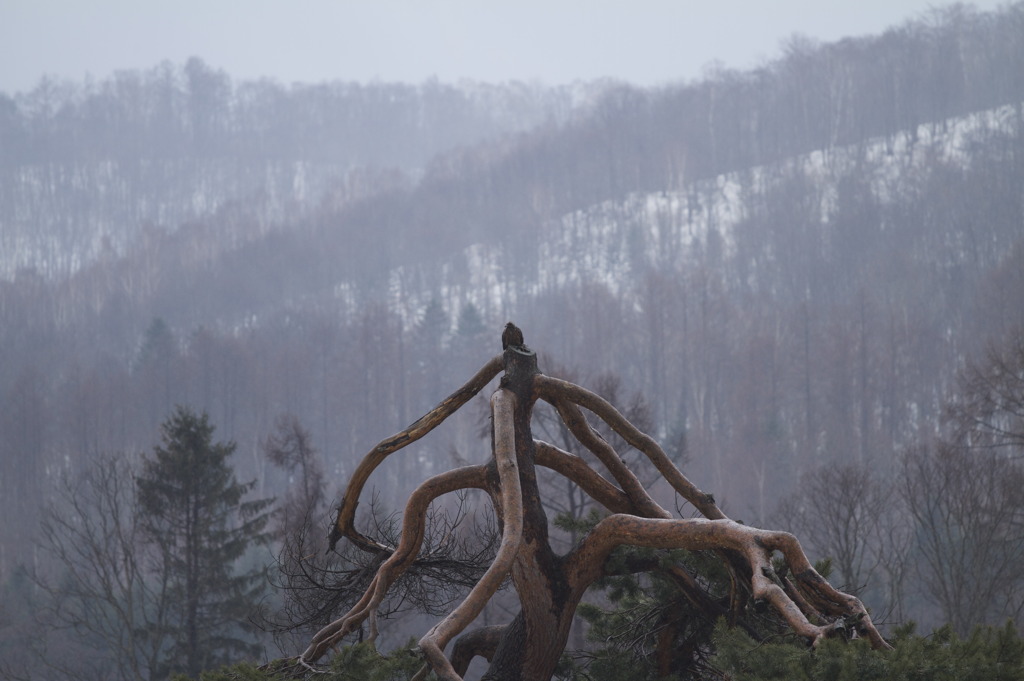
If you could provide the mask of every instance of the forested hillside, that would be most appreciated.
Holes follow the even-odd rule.
[[[847,466],[886,499],[888,538],[862,537],[869,560],[845,574],[851,588],[873,584],[864,601],[893,618],[935,625],[952,617],[914,578],[913,527],[896,525],[905,491],[885,486],[906,473],[905,456],[943,432],[942,408],[959,394],[958,370],[1020,337],[1024,313],[1024,3],[987,14],[956,5],[877,35],[828,44],[793,38],[781,57],[750,72],[710,70],[703,80],[646,90],[611,82],[556,89],[520,84],[394,85],[239,83],[197,59],[85,83],[42,82],[33,92],[0,94],[0,467],[0,578],[11,580],[18,566],[38,567],[37,522],[61,475],[76,476],[103,454],[145,452],[159,440],[158,426],[179,404],[207,412],[220,437],[237,442],[238,479],[257,479],[261,496],[285,496],[289,480],[262,458],[260,445],[283,413],[296,415],[325,459],[332,494],[370,446],[424,413],[499,350],[499,331],[510,318],[525,330],[546,371],[570,371],[581,385],[616,377],[621,395],[643,395],[655,434],[670,444],[679,462],[735,519],[798,529],[822,465]],[[427,474],[487,456],[478,423],[464,418],[389,471],[390,492],[404,490]],[[1019,574],[1007,577],[991,604],[1024,594]],[[1023,616],[1004,607],[971,615],[980,622]],[[809,550],[835,558],[835,548],[810,540]]]
[[[300,220],[327,199],[343,203],[378,190],[382,178],[395,171],[418,177],[429,160],[440,152],[551,122],[565,122],[606,87],[601,84],[555,89],[518,83],[498,86],[470,82],[459,85],[337,82],[283,85],[272,81],[236,82],[195,57],[181,67],[166,62],[144,72],[125,71],[96,82],[64,82],[44,77],[31,92],[0,96],[0,160],[3,233],[1,272],[9,277],[20,268],[34,269],[51,277],[65,277],[107,252],[121,253],[147,230],[173,231],[183,224],[235,211],[243,203],[260,228],[232,235],[231,244],[263,234],[273,224]]]

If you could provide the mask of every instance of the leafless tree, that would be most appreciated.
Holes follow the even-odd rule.
[[[38,576],[38,583],[47,595],[45,619],[53,639],[72,645],[84,640],[85,645],[76,659],[45,657],[59,665],[53,672],[63,678],[88,678],[87,669],[94,669],[95,678],[132,680],[154,678],[167,642],[168,594],[165,580],[149,579],[138,516],[134,511],[136,488],[133,469],[123,457],[102,456],[75,482],[66,479],[61,485],[58,501],[47,509],[41,526],[40,544],[61,569],[54,577]],[[61,632],[75,632],[74,636],[62,637]]]
[[[976,451],[985,449],[997,451],[1001,457],[1019,461],[1024,460],[1024,329],[1018,329],[1009,335],[1009,342],[1004,346],[991,346],[982,361],[969,363],[959,377],[958,390],[947,404],[943,414],[951,428],[951,437],[956,444]]]
[[[875,467],[860,463],[821,466],[803,475],[795,489],[779,505],[773,517],[775,523],[786,527],[803,538],[810,554],[819,559],[829,559],[844,589],[861,597],[887,621],[905,621],[905,590],[912,563],[912,528],[901,487],[897,481],[885,479]]]
[[[562,652],[577,606],[587,589],[605,574],[606,559],[621,545],[713,552],[721,557],[734,580],[734,608],[745,608],[749,598],[771,606],[789,627],[812,643],[844,631],[865,637],[877,648],[888,647],[858,599],[835,589],[815,571],[792,534],[757,529],[730,520],[717,506],[713,497],[697,488],[673,464],[654,440],[637,429],[603,398],[574,384],[547,376],[538,370],[536,354],[523,343],[509,342],[502,355],[491,359],[471,380],[411,426],[373,447],[352,475],[331,532],[331,544],[344,538],[361,548],[386,555],[362,596],[344,615],[322,628],[295,662],[296,668],[309,667],[368,621],[371,640],[376,635],[378,611],[390,589],[416,560],[425,534],[428,504],[442,495],[466,489],[481,489],[490,496],[502,533],[493,561],[463,601],[421,638],[419,645],[428,663],[416,678],[423,678],[429,669],[448,681],[460,680],[473,656],[480,655],[492,662],[485,679],[549,679]],[[504,370],[504,375],[492,397],[492,458],[487,464],[454,469],[425,480],[409,497],[397,545],[385,545],[355,528],[355,515],[362,489],[372,473],[386,457],[429,433]],[[571,478],[611,513],[565,555],[555,555],[548,539],[548,525],[537,484],[537,465]],[[624,463],[622,458],[587,422],[582,409],[587,409],[652,462],[662,476],[703,518],[678,518],[658,504]],[[539,398],[552,405],[577,439],[608,469],[614,484],[580,458],[531,436],[532,407]],[[455,641],[451,660],[443,652],[448,643],[461,634],[509,576],[519,596],[521,611],[509,624],[469,632]],[[774,554],[781,554],[780,570],[773,567]],[[691,574],[683,579],[696,586]]]
[[[845,588],[856,593],[865,585],[881,559],[877,550],[880,544],[878,534],[884,530],[883,519],[889,507],[887,503],[892,491],[876,477],[869,466],[858,464],[840,464],[835,466],[823,465],[802,476],[796,490],[779,505],[778,519],[804,538],[805,543],[820,557],[831,559]]]
[[[304,530],[309,520],[325,502],[326,486],[321,458],[313,445],[311,436],[295,414],[284,414],[276,420],[275,431],[266,437],[261,444],[262,453],[275,465],[281,468],[294,478],[278,511],[278,531],[285,542],[296,536],[304,536]]]
[[[1020,530],[1024,513],[1020,492],[1024,477],[1011,463],[988,452],[976,452],[969,455],[962,449],[940,442],[934,445],[914,448],[905,455],[902,479],[909,510],[914,520],[919,558],[917,565],[922,585],[941,608],[943,619],[952,624],[959,633],[967,634],[975,625],[997,621],[1007,616],[1019,616],[1021,585],[1019,566],[1024,559],[1024,534]]]
[[[264,440],[261,448],[270,461],[295,475],[278,512],[277,532],[281,541],[272,581],[284,598],[277,612],[260,614],[259,624],[274,634],[280,646],[297,645],[296,639],[307,637],[351,607],[360,593],[367,587],[386,555],[380,551],[362,551],[349,544],[338,550],[326,551],[327,519],[325,510],[326,488],[321,459],[312,442],[312,438],[296,416],[288,414],[277,419],[274,432]],[[419,557],[396,584],[377,612],[383,620],[410,611],[440,614],[485,572],[493,557],[498,535],[486,515],[479,524],[467,495],[460,495],[455,505],[427,509],[429,533],[425,536]],[[381,546],[398,544],[402,530],[397,518],[383,509],[375,496],[369,517],[375,542]]]
[[[948,432],[932,444],[914,448],[905,456],[902,480],[909,509],[915,521],[922,583],[940,603],[944,618],[965,634],[974,626],[1007,617],[1022,618],[1024,586],[1019,567],[1024,558],[1024,396],[1024,335],[1018,330],[1005,345],[992,347],[981,362],[970,362],[959,376],[957,389],[944,411]]]

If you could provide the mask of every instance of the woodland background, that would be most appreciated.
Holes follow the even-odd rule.
[[[893,624],[913,619],[924,629],[954,619],[957,629],[1024,618],[1021,577],[1009,575],[978,609],[961,613],[911,577],[929,572],[922,528],[910,520],[906,462],[945,432],[944,408],[964,391],[957,372],[1021,338],[1024,308],[1024,3],[987,13],[953,5],[874,36],[823,44],[794,37],[780,58],[745,72],[711,68],[701,80],[647,90],[609,81],[554,88],[522,83],[392,84],[239,82],[198,58],[84,82],[43,80],[29,93],[0,93],[0,517],[0,579],[8,589],[0,605],[0,639],[13,636],[27,615],[10,604],[21,572],[58,570],[38,548],[41,509],[57,498],[58,480],[77,477],[104,453],[134,458],[158,442],[158,425],[180,404],[208,413],[218,438],[238,443],[233,461],[239,480],[255,479],[258,496],[284,498],[294,480],[266,460],[261,447],[281,415],[292,414],[308,429],[335,495],[364,452],[432,407],[499,350],[499,331],[509,319],[521,326],[546,372],[613,387],[623,402],[642,403],[652,432],[726,512],[751,524],[799,531],[813,558],[839,557],[823,508],[853,520],[853,562],[840,579]],[[431,473],[488,456],[482,406],[386,466],[376,483],[384,500],[396,499]],[[1023,504],[1020,497],[999,549],[1006,560],[1019,555]],[[829,469],[860,477],[828,481]]]

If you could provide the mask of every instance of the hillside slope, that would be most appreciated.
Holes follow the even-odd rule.
[[[292,412],[306,425],[338,484],[367,447],[421,415],[498,350],[498,329],[513,318],[553,372],[571,371],[580,383],[612,381],[623,395],[643,394],[657,435],[732,515],[763,523],[802,474],[830,462],[859,462],[889,476],[903,448],[933,434],[958,366],[1024,323],[1024,2],[992,14],[950,9],[874,37],[823,45],[795,41],[783,58],[751,73],[714,73],[703,81],[648,91],[607,83],[560,93],[511,87],[471,93],[438,85],[367,87],[353,95],[342,85],[285,88],[265,83],[230,88],[225,76],[193,63],[188,90],[175,69],[117,76],[96,90],[38,91],[0,102],[0,139],[7,150],[0,167],[0,496],[0,576],[29,554],[39,505],[60,473],[78,474],[100,452],[146,450],[157,439],[157,426],[177,403],[208,411],[221,436],[239,442],[239,478],[257,477],[269,495],[288,485],[257,454],[278,415]],[[391,492],[480,453],[479,424],[461,419],[387,472],[379,483]],[[390,111],[414,118],[362,133],[357,125]],[[366,104],[362,116],[339,117],[354,101]],[[444,140],[422,140],[429,129]]]

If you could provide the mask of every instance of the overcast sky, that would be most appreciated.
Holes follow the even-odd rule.
[[[178,64],[195,55],[239,81],[267,76],[285,83],[340,79],[418,82],[434,77],[449,83],[465,78],[487,81],[534,80],[554,84],[609,76],[645,86],[698,77],[714,60],[735,68],[747,68],[777,56],[781,42],[796,32],[823,41],[879,32],[949,3],[939,0],[417,0],[0,0],[0,91],[11,93],[31,89],[44,74],[77,79],[90,75],[100,80],[121,69],[147,69],[166,59]],[[989,10],[1005,3],[996,0],[978,0],[974,6]]]

